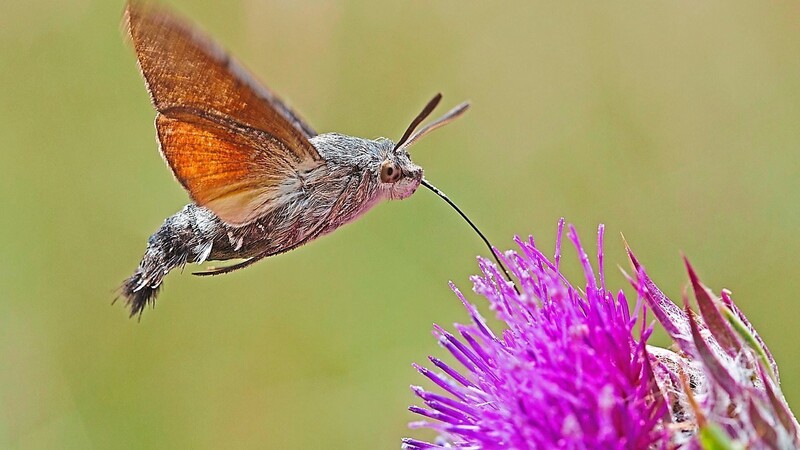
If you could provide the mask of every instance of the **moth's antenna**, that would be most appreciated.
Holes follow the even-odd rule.
[[[480,237],[486,245],[495,260],[504,273],[509,282],[511,282],[516,292],[519,294],[520,292],[514,283],[508,270],[496,254],[493,247],[489,241],[479,229],[457,205],[445,194],[425,179],[423,177],[421,184],[443,199],[446,202],[465,220]]]
[[[432,131],[451,122],[464,114],[470,106],[468,102],[463,102],[452,109],[435,121],[427,125],[406,140],[402,147],[407,147],[409,146]],[[402,146],[397,146],[396,149],[400,147]]]
[[[395,144],[394,151],[403,146],[420,123],[426,119],[433,111],[441,100],[442,98],[441,93],[437,93],[427,104],[423,109],[411,123],[399,141]]]

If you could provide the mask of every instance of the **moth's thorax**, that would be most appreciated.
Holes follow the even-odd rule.
[[[409,155],[404,149],[394,150],[395,145],[390,139],[380,138],[373,140],[333,133],[327,133],[316,136],[310,140],[331,169],[339,169],[350,170],[355,174],[369,178],[366,183],[373,184],[378,199],[404,199],[413,194],[421,183],[423,173],[423,169],[412,162]],[[383,166],[390,165],[400,174],[389,182],[383,181],[381,171]]]

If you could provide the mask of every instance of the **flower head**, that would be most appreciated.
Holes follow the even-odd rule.
[[[426,406],[412,406],[409,410],[425,418],[410,425],[435,429],[439,435],[436,443],[404,438],[404,449],[441,448],[486,449],[571,448],[623,449],[673,448],[710,442],[721,445],[737,443],[783,447],[798,445],[798,427],[779,390],[776,364],[757,334],[724,291],[721,300],[715,300],[687,264],[701,314],[679,308],[661,293],[631,253],[637,276],[629,278],[637,293],[637,302],[632,314],[623,291],[612,293],[606,288],[603,264],[603,226],[599,227],[597,252],[598,268],[595,272],[574,228],[569,226],[567,236],[576,249],[584,274],[583,286],[573,286],[560,271],[561,243],[564,225],[562,219],[552,262],[538,249],[533,240],[516,239],[520,252],[509,252],[503,257],[517,280],[516,289],[489,260],[479,259],[482,275],[473,277],[474,291],[487,299],[494,314],[508,326],[501,334],[494,334],[478,311],[454,285],[450,285],[469,313],[471,324],[455,326],[456,335],[434,325],[434,334],[457,362],[454,366],[432,356],[430,362],[437,370],[414,365],[442,393],[411,387]],[[675,352],[646,345],[653,328],[636,324],[646,310],[645,302],[678,345]]]

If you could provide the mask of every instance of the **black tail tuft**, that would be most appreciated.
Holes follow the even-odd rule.
[[[147,306],[153,306],[163,279],[170,271],[178,267],[182,267],[189,261],[197,262],[205,260],[209,256],[216,230],[224,230],[224,226],[213,213],[191,203],[172,216],[166,219],[159,229],[149,238],[147,248],[134,274],[124,282],[120,289],[120,293],[130,310],[131,317],[140,316]]]
[[[121,294],[125,300],[126,306],[130,308],[130,317],[138,316],[140,318],[144,309],[149,305],[154,305],[156,297],[161,286],[160,282],[154,287],[143,278],[144,274],[140,269],[138,269],[131,277],[126,280],[120,288]]]

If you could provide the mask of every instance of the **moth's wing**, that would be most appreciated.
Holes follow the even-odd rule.
[[[155,108],[162,113],[172,108],[200,111],[209,111],[218,116],[230,117],[242,124],[269,132],[293,151],[311,158],[319,159],[319,155],[307,140],[316,135],[314,130],[264,86],[257,83],[247,71],[234,61],[217,45],[197,30],[162,8],[133,1],[126,6],[125,23],[138,57],[139,65],[145,79]]]
[[[156,122],[162,153],[176,177],[189,192],[195,202],[210,209],[224,221],[232,225],[244,225],[266,212],[280,200],[281,189],[287,189],[286,181],[298,172],[321,165],[323,160],[308,139],[315,134],[302,120],[265,88],[255,83],[249,75],[210,40],[165,10],[153,6],[132,2],[126,8],[125,21],[154,106],[159,112]]]
[[[301,156],[289,150],[284,143],[270,133],[226,121],[222,118],[212,116],[203,117],[177,110],[171,110],[157,116],[156,125],[161,151],[177,179],[186,189],[197,204],[207,207],[226,223],[236,226],[246,225],[281,203],[282,190],[293,189],[298,172],[310,170],[317,166],[319,162]]]

